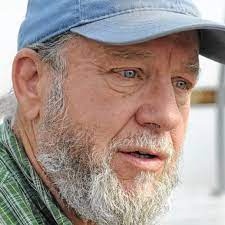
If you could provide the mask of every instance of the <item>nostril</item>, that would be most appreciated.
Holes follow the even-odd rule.
[[[178,108],[173,105],[169,103],[165,103],[164,106],[161,102],[159,106],[159,107],[154,106],[154,107],[149,104],[145,104],[140,106],[135,114],[135,118],[138,124],[143,127],[150,129],[157,132],[166,131],[170,131],[176,128],[180,123],[182,119],[182,115]],[[152,109],[154,109],[154,113],[153,111]],[[156,101],[155,106],[157,103]]]

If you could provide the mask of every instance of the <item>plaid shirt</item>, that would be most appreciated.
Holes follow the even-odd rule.
[[[6,119],[0,126],[0,224],[3,225],[73,225],[64,214],[60,211],[59,207],[50,194],[39,177],[29,161],[20,142],[16,138],[11,129],[10,120]]]

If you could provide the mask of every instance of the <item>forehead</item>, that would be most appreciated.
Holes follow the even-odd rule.
[[[160,55],[168,53],[175,55],[182,56],[181,60],[183,60],[187,57],[189,61],[191,61],[194,63],[198,61],[199,48],[198,37],[198,33],[195,31],[189,31],[187,32],[183,32],[152,40],[141,43],[129,45],[124,45],[120,46],[104,44],[82,37],[81,37],[74,41],[75,51],[71,51],[71,46],[68,47],[69,51],[75,53],[78,57],[82,57],[86,60],[105,60],[109,59],[118,60],[129,60],[138,61],[151,58],[158,59],[160,60]]]
[[[198,37],[197,33],[192,31],[193,32],[186,32],[175,34],[168,36],[152,40],[142,43],[131,45],[120,46],[104,45],[101,47],[104,49],[104,53],[114,56],[121,56],[125,58],[128,58],[133,56],[140,57],[149,57],[154,56],[154,51],[160,51],[165,50],[169,47],[178,50],[180,49],[187,53],[191,50],[196,54],[198,49]]]

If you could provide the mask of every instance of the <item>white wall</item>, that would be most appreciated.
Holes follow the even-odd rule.
[[[7,91],[11,86],[11,66],[15,53],[16,55],[17,43],[17,35],[20,24],[23,19],[25,15],[27,0],[0,0],[0,30],[1,28],[0,37],[0,94],[1,94]]]

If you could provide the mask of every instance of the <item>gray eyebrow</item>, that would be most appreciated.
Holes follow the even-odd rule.
[[[138,58],[140,59],[141,58],[143,59],[155,57],[155,55],[150,51],[146,49],[136,49],[120,48],[116,49],[106,46],[104,46],[104,53],[105,53],[114,57],[117,57],[125,59],[132,59],[134,60]],[[198,77],[200,72],[199,61],[195,59],[199,57],[195,56],[190,58],[190,63],[185,63],[184,66],[189,72],[196,74],[197,79]],[[198,55],[197,53],[196,55]]]
[[[195,73],[198,78],[201,70],[201,69],[199,65],[199,62],[196,63],[189,63],[185,65],[185,68],[189,70],[191,73]]]

